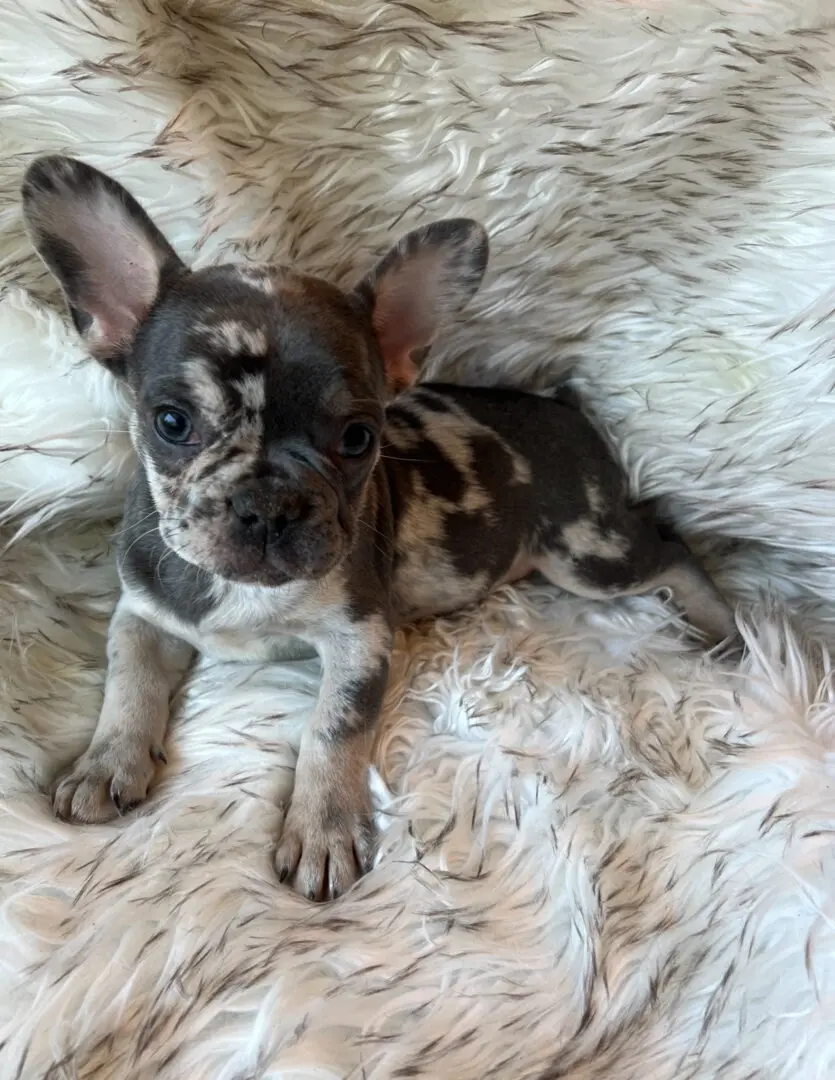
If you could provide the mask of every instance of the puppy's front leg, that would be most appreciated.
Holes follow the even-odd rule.
[[[291,880],[296,890],[311,899],[323,900],[337,897],[371,866],[376,847],[368,775],[374,730],[387,684],[392,639],[388,624],[381,615],[348,626],[319,644],[323,667],[323,680],[316,712],[302,739],[296,770],[295,785],[276,855],[276,867],[280,881]]]
[[[123,597],[116,608],[108,631],[108,666],[102,710],[90,747],[55,783],[53,797],[55,812],[61,818],[87,823],[107,821],[145,799],[157,762],[165,762],[163,743],[168,721],[170,695],[182,677],[193,655],[193,650],[188,644],[158,629],[131,612]]]

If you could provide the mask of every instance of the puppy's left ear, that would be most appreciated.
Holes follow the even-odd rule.
[[[462,218],[441,220],[407,234],[360,284],[355,291],[371,309],[372,320],[383,358],[387,385],[393,394],[415,382],[420,362],[431,344],[443,319],[460,311],[477,291],[485,272],[489,253],[488,237],[483,227],[476,221]]]

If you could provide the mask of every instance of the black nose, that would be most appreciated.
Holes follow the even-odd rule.
[[[297,505],[280,505],[275,497],[268,494],[263,494],[251,488],[243,488],[233,494],[229,500],[229,505],[238,522],[249,539],[262,545],[276,541],[286,530],[290,524],[302,516],[300,509]]]

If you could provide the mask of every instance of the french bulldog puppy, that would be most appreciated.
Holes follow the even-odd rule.
[[[76,822],[103,822],[143,801],[164,752],[170,696],[196,651],[250,662],[318,652],[323,670],[320,698],[299,749],[294,790],[274,859],[279,878],[314,900],[337,897],[370,867],[375,848],[368,780],[370,748],[388,677],[393,628],[397,623],[474,604],[494,587],[538,571],[557,586],[583,597],[607,598],[667,588],[710,643],[734,634],[735,623],[726,602],[683,544],[663,539],[650,519],[629,507],[625,478],[591,425],[570,401],[510,391],[413,384],[441,321],[462,309],[480,284],[488,258],[487,234],[471,219],[442,220],[408,233],[351,292],[281,265],[223,265],[191,272],[131,195],[113,179],[75,159],[50,155],[31,164],[22,187],[24,215],[34,246],[63,289],[74,322],[91,354],[130,387],[134,404],[129,426],[139,462],[127,500],[117,555],[122,591],[110,625],[105,699],[90,747],[56,783],[53,796],[57,815]]]

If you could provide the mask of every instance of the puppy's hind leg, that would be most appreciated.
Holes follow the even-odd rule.
[[[654,577],[646,583],[649,591],[661,588],[668,588],[677,604],[682,608],[690,623],[703,634],[710,645],[738,637],[738,633],[732,608],[705,571],[690,552],[677,542],[662,542],[661,567]]]
[[[684,544],[676,540],[662,539],[654,525],[636,514],[625,511],[619,517],[576,522],[563,529],[559,544],[539,553],[535,560],[536,568],[553,583],[577,595],[597,599],[643,594],[664,588],[668,589],[691,623],[713,645],[738,635],[732,609],[710,578]]]

